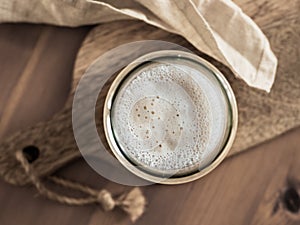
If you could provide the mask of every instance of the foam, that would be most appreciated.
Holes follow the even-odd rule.
[[[160,62],[154,62],[135,72],[124,82],[113,103],[112,114],[112,124],[116,139],[119,145],[129,158],[137,164],[151,171],[157,171],[165,173],[174,173],[174,171],[185,172],[204,167],[211,162],[218,153],[224,137],[227,123],[227,111],[226,104],[216,80],[212,80],[210,72],[203,68],[196,68],[187,62],[168,60]]]

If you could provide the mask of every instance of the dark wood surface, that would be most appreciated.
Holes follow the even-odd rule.
[[[291,131],[269,142],[226,160],[214,171],[203,179],[184,185],[171,186],[155,185],[142,188],[148,200],[146,213],[136,224],[273,224],[300,224],[299,207],[300,156],[299,145],[300,128]],[[0,26],[0,126],[1,137],[42,120],[48,119],[63,106],[70,90],[72,74],[72,69],[77,51],[84,36],[90,28],[85,27],[73,29],[36,25],[19,24],[15,25],[5,24]],[[46,224],[130,224],[129,220],[120,210],[104,213],[99,206],[70,207],[53,202],[36,195],[35,189],[31,187],[15,187],[0,181],[0,224],[4,225],[25,224],[23,225]],[[57,172],[60,174],[78,180],[95,187],[106,187],[117,193],[127,188],[107,181],[92,171],[83,160],[79,160]],[[31,89],[22,90],[22,82],[30,82]]]
[[[278,0],[266,1],[267,0],[254,1],[242,0],[238,3],[245,12],[255,20],[269,39],[272,48],[278,59],[278,64],[276,80],[270,93],[248,87],[245,82],[237,79],[228,68],[193,48],[184,38],[153,27],[142,22],[132,21],[119,21],[98,25],[90,32],[83,42],[77,56],[73,74],[73,84],[67,102],[61,110],[51,119],[19,131],[1,142],[0,149],[0,174],[9,182],[15,184],[23,184],[28,182],[28,177],[16,159],[15,152],[29,145],[34,145],[41,151],[38,158],[32,165],[37,175],[45,175],[51,173],[62,165],[75,158],[80,156],[73,134],[71,114],[74,94],[77,87],[77,83],[91,63],[109,50],[125,43],[149,39],[154,40],[162,40],[175,43],[188,48],[213,63],[226,77],[231,85],[237,99],[239,118],[237,133],[235,140],[228,156],[238,153],[274,137],[300,125],[300,78],[299,74],[300,66],[299,62],[300,48],[297,48],[300,34],[300,26],[299,1],[288,0],[287,5]],[[66,44],[65,40],[58,41],[51,32],[45,31],[37,38],[34,50],[19,79],[17,84],[13,89],[10,97],[1,118],[0,135],[8,128],[8,124],[13,123],[13,115],[25,92],[34,88],[38,77],[32,77],[32,73],[35,73],[35,66],[40,69],[44,64],[42,54],[49,54],[49,50],[53,51],[51,42],[56,43],[57,47],[61,47],[60,43]],[[149,51],[165,48],[156,43],[155,45],[144,47],[138,50],[131,46],[129,50],[113,54],[105,59],[101,59],[101,66],[93,69],[98,76],[88,86],[88,93],[80,93],[85,95],[91,93],[105,78],[104,74],[110,74],[109,70],[121,64],[126,65],[138,54],[144,54]],[[101,92],[96,109],[97,114],[95,118],[100,138],[105,142],[102,120],[103,101],[111,82],[106,82]],[[46,66],[47,70],[60,67],[53,65],[64,61],[65,56],[61,53],[58,57],[47,59],[50,66]],[[87,119],[88,107],[83,101],[81,106],[76,104],[81,111],[79,115],[79,119]],[[52,80],[42,94],[53,92],[51,88]],[[90,145],[97,143],[98,136],[93,140],[88,136]],[[95,149],[100,146],[89,147]],[[85,127],[89,126],[86,120]],[[91,98],[86,95],[84,99]],[[67,45],[66,49],[71,46]]]

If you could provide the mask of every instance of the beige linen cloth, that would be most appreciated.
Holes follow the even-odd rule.
[[[178,34],[184,37],[199,50],[213,57],[230,68],[237,77],[243,80],[250,86],[264,90],[269,92],[273,84],[276,72],[277,60],[270,47],[268,40],[256,24],[246,15],[242,11],[236,4],[229,0],[127,0],[121,1],[107,0],[6,0],[1,0],[0,9],[0,22],[24,22],[43,23],[68,26],[76,26],[100,23],[117,20],[126,19],[138,19],[150,24],[171,32]]]

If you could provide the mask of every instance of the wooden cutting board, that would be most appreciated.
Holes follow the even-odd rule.
[[[211,58],[197,51],[182,38],[143,23],[134,21],[121,21],[99,25],[90,32],[84,41],[77,57],[74,70],[73,83],[68,99],[63,109],[50,120],[36,125],[25,130],[15,133],[3,140],[0,146],[0,174],[7,182],[15,184],[26,184],[28,180],[15,158],[15,151],[34,145],[39,151],[38,157],[29,150],[28,154],[35,159],[32,164],[39,175],[43,176],[52,172],[68,162],[80,156],[73,136],[71,110],[75,90],[78,82],[87,68],[97,57],[110,49],[129,42],[149,39],[169,41],[186,47],[210,61],[223,72],[231,84],[237,98],[239,113],[239,125],[236,140],[229,156],[245,150],[252,146],[256,145],[276,136],[300,124],[300,77],[298,73],[300,66],[298,62],[300,58],[300,49],[298,45],[300,33],[299,1],[290,0],[284,4],[279,1],[250,1],[242,0],[237,2],[258,24],[270,40],[272,48],[279,59],[278,71],[274,86],[270,94],[248,87],[242,81],[235,79],[230,70]],[[98,117],[99,135],[104,140],[101,125],[101,117]],[[105,90],[99,100],[99,110],[105,95]],[[109,81],[103,90],[109,89]]]

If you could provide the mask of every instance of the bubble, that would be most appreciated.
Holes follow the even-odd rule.
[[[163,171],[182,170],[195,166],[203,165],[213,158],[217,144],[216,139],[221,136],[225,126],[225,115],[224,111],[220,110],[222,106],[216,97],[217,93],[209,82],[202,75],[188,67],[179,67],[166,63],[155,63],[155,64],[138,72],[130,82],[124,82],[123,91],[119,92],[114,103],[114,119],[113,124],[117,139],[126,154],[135,161],[148,168],[155,168]],[[196,74],[199,78],[199,80],[195,80]],[[220,126],[216,122],[216,117],[218,119]],[[132,132],[125,132],[129,130]]]

